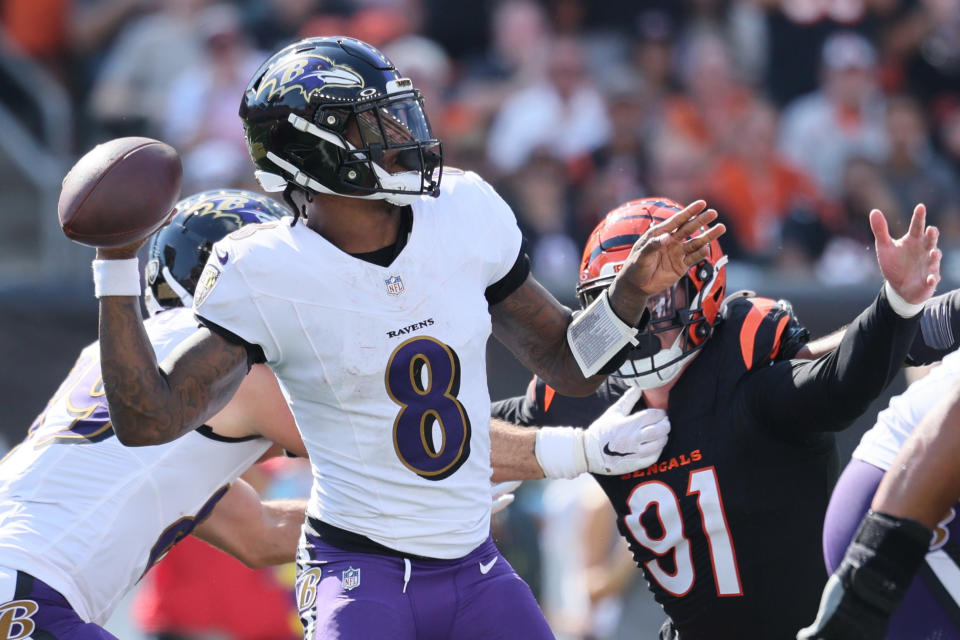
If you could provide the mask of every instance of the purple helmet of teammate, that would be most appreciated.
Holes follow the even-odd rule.
[[[169,224],[156,233],[150,241],[145,276],[147,288],[147,308],[152,313],[168,308],[192,305],[192,296],[211,251],[213,244],[230,233],[247,224],[275,221],[292,214],[284,205],[268,197],[251,191],[236,189],[206,190],[176,202],[177,212]]]

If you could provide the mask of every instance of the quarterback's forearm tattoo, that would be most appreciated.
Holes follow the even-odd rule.
[[[526,282],[503,301],[491,307],[494,334],[502,342],[532,371],[561,393],[573,396],[590,395],[605,377],[595,376],[585,379],[567,343],[566,333],[571,317],[571,311],[559,303],[535,279],[529,278]]]
[[[160,369],[140,317],[139,301],[131,297],[103,297],[100,301],[100,348],[103,382],[114,430],[121,442],[133,446],[153,445],[168,442],[197,427],[223,407],[230,399],[246,373],[246,350],[201,330],[175,350],[186,366],[168,366],[169,374]]]

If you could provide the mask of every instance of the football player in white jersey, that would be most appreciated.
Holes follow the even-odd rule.
[[[529,275],[529,264],[513,212],[478,175],[443,168],[440,142],[433,137],[418,90],[374,47],[347,37],[304,39],[277,52],[259,68],[243,96],[240,113],[259,180],[266,190],[279,191],[298,214],[290,220],[243,230],[216,245],[197,286],[194,308],[203,326],[160,366],[141,329],[136,297],[128,295],[137,246],[98,251],[95,280],[100,304],[104,385],[118,437],[132,446],[168,442],[196,428],[225,405],[252,363],[266,362],[276,373],[308,450],[314,477],[299,558],[298,598],[307,638],[552,638],[530,591],[498,553],[489,536],[490,429],[485,350],[491,332],[561,393],[587,394],[620,365],[641,324],[648,296],[673,285],[725,230],[700,200],[644,234],[606,294],[575,318]],[[516,452],[537,475],[541,466],[561,475],[611,467],[620,452],[569,429],[538,439],[536,450]]]
[[[914,638],[946,640],[960,639],[960,521],[956,518],[960,496],[960,478],[956,462],[960,447],[960,352],[955,351],[960,320],[960,290],[954,290],[928,302],[911,364],[924,364],[942,359],[941,363],[890,401],[889,407],[878,414],[876,425],[865,433],[834,489],[824,523],[823,544],[828,571],[834,574],[826,586],[818,619],[798,636],[808,640],[854,640],[860,638]]]
[[[177,542],[192,533],[255,567],[294,561],[306,501],[290,500],[262,503],[254,490],[237,476],[270,451],[274,443],[305,456],[297,430],[272,373],[263,364],[253,368],[230,403],[201,427],[175,442],[147,448],[123,447],[113,431],[101,380],[99,348],[96,342],[83,349],[75,365],[22,442],[0,462],[0,639],[105,639],[114,637],[101,627],[123,596]],[[264,222],[288,214],[282,205],[253,192],[227,190],[205,192],[180,201],[174,221],[153,238],[148,270],[150,307],[156,312],[145,324],[149,343],[161,359],[197,328],[188,300],[213,242],[248,222]]]

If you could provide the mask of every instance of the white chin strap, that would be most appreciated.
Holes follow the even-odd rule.
[[[193,304],[193,297],[172,275],[168,267],[164,266],[160,274],[165,283],[171,288],[181,301],[184,307],[188,308],[192,308]],[[151,289],[147,286],[144,296],[144,303],[149,315],[152,317],[165,309],[154,297]]]
[[[642,362],[644,368],[649,365],[651,359],[629,360],[619,368],[617,374],[627,385],[644,390],[657,388],[667,384],[676,378],[686,363],[694,356],[696,352],[692,352],[681,358],[682,350],[680,345],[683,337],[682,332],[668,350],[662,350],[652,357],[653,368],[657,370],[638,375],[634,372],[642,370],[638,365]],[[664,364],[678,358],[680,358],[671,365],[659,368]]]
[[[157,301],[154,297],[150,288],[149,287],[145,289],[144,298],[144,304],[150,317],[152,317],[165,309],[157,302]]]
[[[193,307],[193,297],[172,275],[168,267],[164,266],[161,273],[165,281],[177,295],[181,301],[184,307],[191,308]]]
[[[301,171],[291,163],[268,151],[266,156],[271,162],[285,171],[296,184],[309,188],[319,193],[369,200],[385,200],[397,206],[407,206],[421,198],[422,179],[418,171],[399,172],[393,175],[374,162],[370,163],[382,188],[398,191],[406,191],[412,193],[375,193],[364,195],[349,195],[336,192],[328,188]],[[287,119],[296,129],[313,135],[345,150],[356,150],[355,146],[330,132],[324,130],[303,118],[291,113]],[[273,173],[258,170],[255,175],[264,190],[268,192],[279,192],[285,189],[288,179]]]

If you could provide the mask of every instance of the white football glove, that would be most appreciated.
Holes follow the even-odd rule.
[[[618,475],[646,467],[657,461],[667,442],[670,426],[666,413],[659,409],[647,409],[634,413],[630,413],[640,398],[642,389],[632,387],[585,430],[566,427],[548,427],[539,429],[536,440],[535,454],[546,477],[557,478],[571,478],[585,472],[607,475]]]
[[[642,390],[638,388],[631,388],[596,420],[590,426],[583,434],[588,472],[606,475],[618,475],[646,467],[657,461],[667,442],[670,426],[666,412],[660,409],[645,409],[635,413],[630,413],[640,398]]]
[[[508,481],[491,485],[491,497],[492,501],[491,510],[492,515],[504,509],[514,501],[515,497],[513,493],[520,485],[522,481]]]

